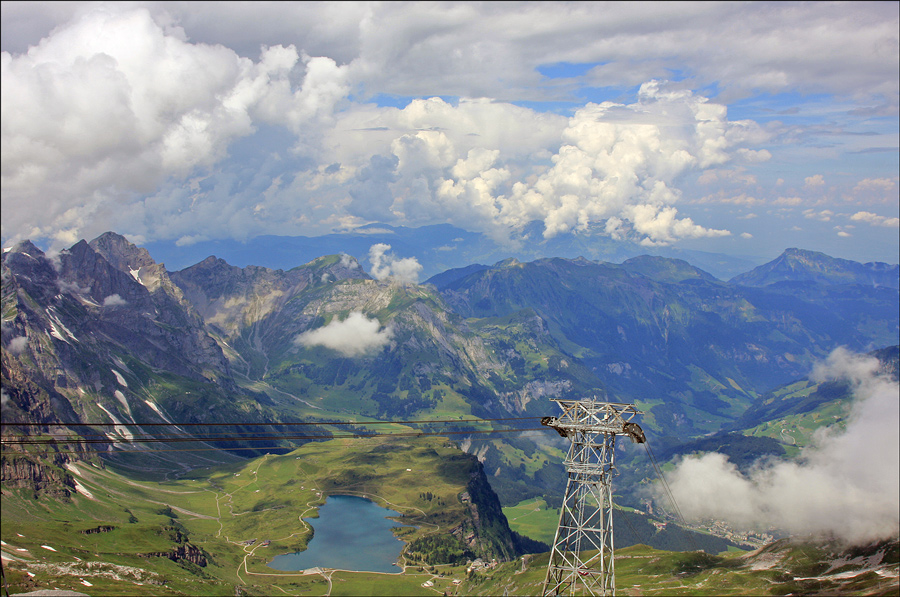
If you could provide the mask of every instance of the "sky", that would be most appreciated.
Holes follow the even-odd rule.
[[[2,2],[2,86],[2,217],[0,231],[4,248],[27,238],[45,248],[59,249],[112,229],[139,244],[167,239],[181,246],[212,239],[246,239],[265,234],[309,236],[351,230],[374,223],[413,227],[446,222],[513,246],[541,238],[522,239],[524,226],[537,221],[544,239],[575,234],[770,259],[792,246],[855,260],[899,262],[900,2],[853,3],[331,2]]]

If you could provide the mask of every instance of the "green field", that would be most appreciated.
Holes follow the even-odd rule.
[[[96,595],[235,595],[417,595],[539,595],[549,557],[548,553],[493,563],[480,570],[467,570],[465,565],[433,565],[404,554],[404,572],[395,574],[325,570],[281,572],[266,566],[274,556],[305,549],[313,534],[308,521],[330,494],[361,495],[400,513],[396,532],[408,543],[423,537],[444,537],[468,519],[467,506],[460,499],[473,473],[473,460],[443,437],[381,438],[313,442],[289,453],[193,470],[178,479],[140,482],[122,471],[81,461],[67,467],[80,486],[70,498],[36,497],[32,489],[2,489],[2,551],[13,559],[3,562],[11,593],[56,588]],[[670,552],[637,545],[616,550],[616,585],[619,595],[748,595],[828,592],[832,594],[896,594],[897,542],[882,559],[891,566],[883,576],[870,572],[846,576],[847,564],[829,577],[831,563],[851,560],[823,553],[821,548],[784,546],[768,553],[727,552],[715,556],[701,552]],[[550,543],[559,514],[538,497],[503,509],[513,530]],[[777,568],[765,563],[775,559]]]
[[[542,542],[552,545],[556,528],[559,522],[559,510],[548,508],[546,501],[540,497],[520,502],[514,506],[504,507],[503,512],[509,522],[510,528],[519,533]]]
[[[88,589],[105,594],[222,594],[222,586],[238,587],[249,595],[307,589],[318,595],[331,583],[333,594],[359,594],[358,586],[398,586],[394,594],[432,594],[420,585],[432,576],[413,567],[408,575],[280,573],[266,566],[275,555],[303,550],[313,534],[308,523],[329,494],[361,495],[400,513],[402,523],[415,526],[403,538],[408,542],[420,536],[447,531],[465,521],[469,511],[459,498],[466,487],[473,461],[444,438],[417,438],[410,441],[382,438],[312,442],[288,454],[267,456],[230,465],[194,469],[178,480],[137,482],[118,471],[81,462],[69,467],[80,488],[70,499],[35,498],[31,489],[3,490],[2,529],[3,551],[20,559],[5,566],[12,587],[22,591],[40,588]],[[165,557],[173,548],[194,549],[205,558],[205,565]]]

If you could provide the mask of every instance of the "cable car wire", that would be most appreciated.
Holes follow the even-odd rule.
[[[349,433],[338,435],[316,435],[280,437],[259,437],[252,441],[270,441],[278,439],[307,440],[358,439],[383,437],[414,438],[432,436],[509,433],[546,430],[542,427],[522,428],[478,430],[434,431],[405,431],[390,433]],[[143,448],[130,450],[118,448],[112,452],[105,450],[52,450],[57,454],[76,454],[93,453],[104,454],[158,452],[228,451],[243,450],[292,450],[298,447],[284,446],[237,446],[233,447],[185,448]],[[1,442],[5,446],[19,446],[34,445],[55,446],[58,442],[54,440],[19,441],[6,438]],[[146,440],[130,441],[115,439],[82,441],[77,444],[96,443],[119,445],[150,443]],[[230,438],[215,440],[207,438],[159,439],[155,441],[168,443],[226,441]],[[248,438],[236,438],[246,442]]]

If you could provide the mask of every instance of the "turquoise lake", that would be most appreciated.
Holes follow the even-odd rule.
[[[281,571],[297,571],[317,567],[359,571],[398,573],[402,570],[395,564],[405,543],[394,536],[390,528],[403,525],[386,517],[399,516],[398,512],[381,507],[368,499],[352,496],[336,495],[328,497],[325,504],[319,508],[319,518],[306,520],[314,527],[314,535],[305,551],[276,556],[268,566]]]

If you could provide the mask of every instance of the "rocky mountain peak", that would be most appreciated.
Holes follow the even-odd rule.
[[[621,266],[631,273],[638,273],[654,280],[675,283],[687,280],[699,280],[716,281],[715,277],[683,260],[679,259],[646,255],[629,259],[623,262]]]
[[[730,283],[744,286],[763,287],[782,282],[810,282],[827,285],[846,284],[860,284],[870,286],[883,286],[896,289],[900,287],[900,266],[877,262],[863,264],[854,261],[833,257],[819,252],[795,248],[789,248],[772,261],[731,279]]]
[[[107,232],[92,240],[89,244],[95,251],[101,255],[112,265],[121,271],[128,273],[135,270],[139,270],[143,267],[157,265],[146,249],[138,247],[129,241],[125,237],[113,232]]]
[[[516,267],[520,267],[523,265],[518,259],[514,258],[509,258],[500,261],[494,264],[493,268]]]
[[[26,239],[18,243],[8,250],[4,251],[4,255],[9,254],[26,254],[36,258],[44,256],[44,252],[34,245],[31,241]]]

